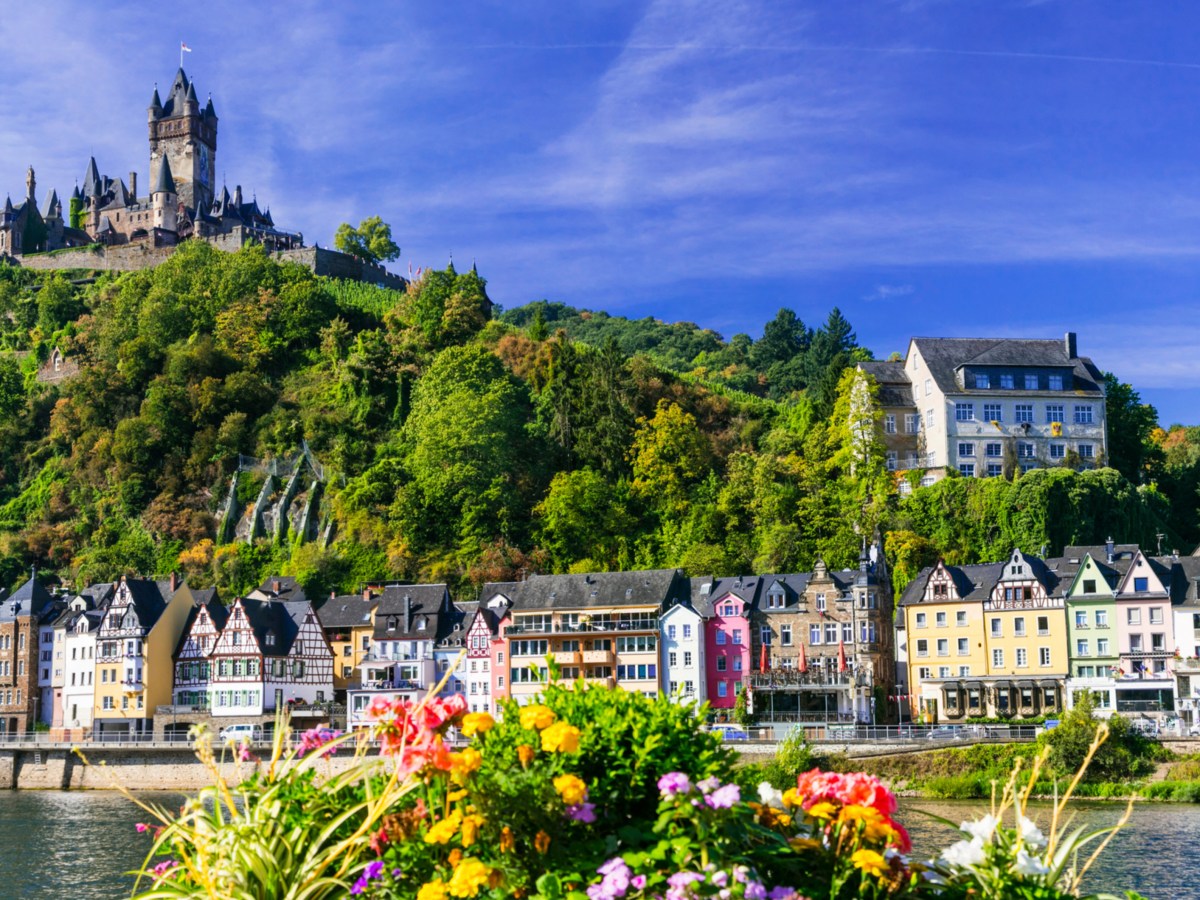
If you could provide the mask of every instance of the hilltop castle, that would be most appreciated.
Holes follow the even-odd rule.
[[[137,171],[130,171],[127,182],[100,174],[95,158],[89,160],[81,188],[76,186],[70,197],[67,217],[56,191],[52,191],[41,211],[36,200],[36,177],[32,167],[27,171],[25,200],[15,207],[9,197],[0,216],[0,255],[15,256],[94,244],[110,247],[140,242],[153,247],[167,247],[194,236],[237,248],[249,240],[275,251],[303,247],[303,236],[276,228],[269,210],[260,209],[255,199],[245,202],[239,185],[231,196],[226,188],[215,191],[218,119],[211,97],[202,108],[194,85],[180,67],[164,103],[155,87],[148,111],[150,192],[139,197]]]

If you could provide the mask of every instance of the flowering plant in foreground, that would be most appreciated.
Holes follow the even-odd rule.
[[[1046,837],[1027,819],[1015,776],[991,817],[963,825],[965,839],[924,865],[909,859],[909,836],[895,818],[896,798],[871,775],[804,772],[788,790],[740,784],[731,752],[696,727],[690,711],[663,698],[654,700],[612,689],[551,684],[531,706],[503,701],[503,719],[467,711],[464,698],[430,696],[418,703],[380,697],[370,705],[371,730],[345,736],[323,729],[306,732],[295,747],[278,736],[266,760],[233,758],[241,781],[231,784],[203,731],[197,738],[198,755],[213,774],[214,785],[188,801],[178,815],[142,804],[159,822],[138,827],[154,839],[142,873],[142,898],[396,898],[423,900],[518,897],[527,900],[686,900],[702,897],[796,900],[823,898],[1055,898],[1074,894],[1084,868],[1068,861],[1090,835],[1056,840],[1057,814]],[[463,746],[448,743],[451,728],[469,741]],[[1002,822],[1016,808],[1012,827]],[[377,755],[366,738],[378,740]]]

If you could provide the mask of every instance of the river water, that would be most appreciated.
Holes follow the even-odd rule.
[[[0,898],[61,898],[65,900],[113,900],[129,896],[134,881],[126,873],[140,866],[150,845],[149,835],[137,834],[134,825],[148,817],[125,797],[111,792],[66,792],[0,791]],[[1136,807],[1128,828],[1121,832],[1089,876],[1088,889],[1118,891],[1133,887],[1151,900],[1197,900],[1200,896],[1200,868],[1192,868],[1193,855],[1200,844],[1200,805],[1142,804]],[[920,809],[956,822],[981,816],[986,806],[983,802],[903,800],[900,815],[913,837],[915,857],[927,858],[958,838],[953,830],[916,812]],[[1122,804],[1075,804],[1076,824],[1098,827],[1115,822],[1124,810]],[[177,806],[181,798],[176,794],[141,794],[142,798],[169,808]],[[1049,817],[1049,806],[1037,806],[1035,816],[1041,825]]]

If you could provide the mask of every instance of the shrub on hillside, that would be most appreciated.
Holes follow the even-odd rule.
[[[1108,738],[1095,754],[1086,776],[1088,781],[1116,781],[1137,777],[1152,771],[1155,760],[1164,754],[1157,744],[1134,730],[1128,720],[1116,714],[1107,720]],[[1039,739],[1039,745],[1050,749],[1049,763],[1054,775],[1065,778],[1078,770],[1086,757],[1102,723],[1095,715],[1091,699],[1084,693],[1073,709],[1064,716],[1058,726],[1044,733]]]

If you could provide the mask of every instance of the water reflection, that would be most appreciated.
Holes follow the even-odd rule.
[[[1084,890],[1121,892],[1132,888],[1152,900],[1195,900],[1200,897],[1200,873],[1191,867],[1193,850],[1200,839],[1200,806],[1144,803],[1136,806],[1128,826],[1117,835],[1102,857],[1087,874]],[[922,810],[955,822],[978,818],[987,808],[986,802],[913,800],[901,800],[900,816],[912,836],[915,856],[927,858],[960,837],[956,831],[915,811]],[[1080,803],[1072,805],[1075,826],[1097,828],[1116,823],[1125,808],[1120,804]],[[1034,820],[1044,828],[1050,819],[1050,804],[1034,804]]]
[[[135,833],[134,824],[147,816],[126,798],[113,792],[27,792],[5,791],[0,794],[0,893],[7,898],[72,898],[76,900],[109,900],[130,895],[134,881],[126,873],[141,866],[150,845],[150,837]],[[140,796],[173,809],[183,798],[173,793],[153,793]]]

